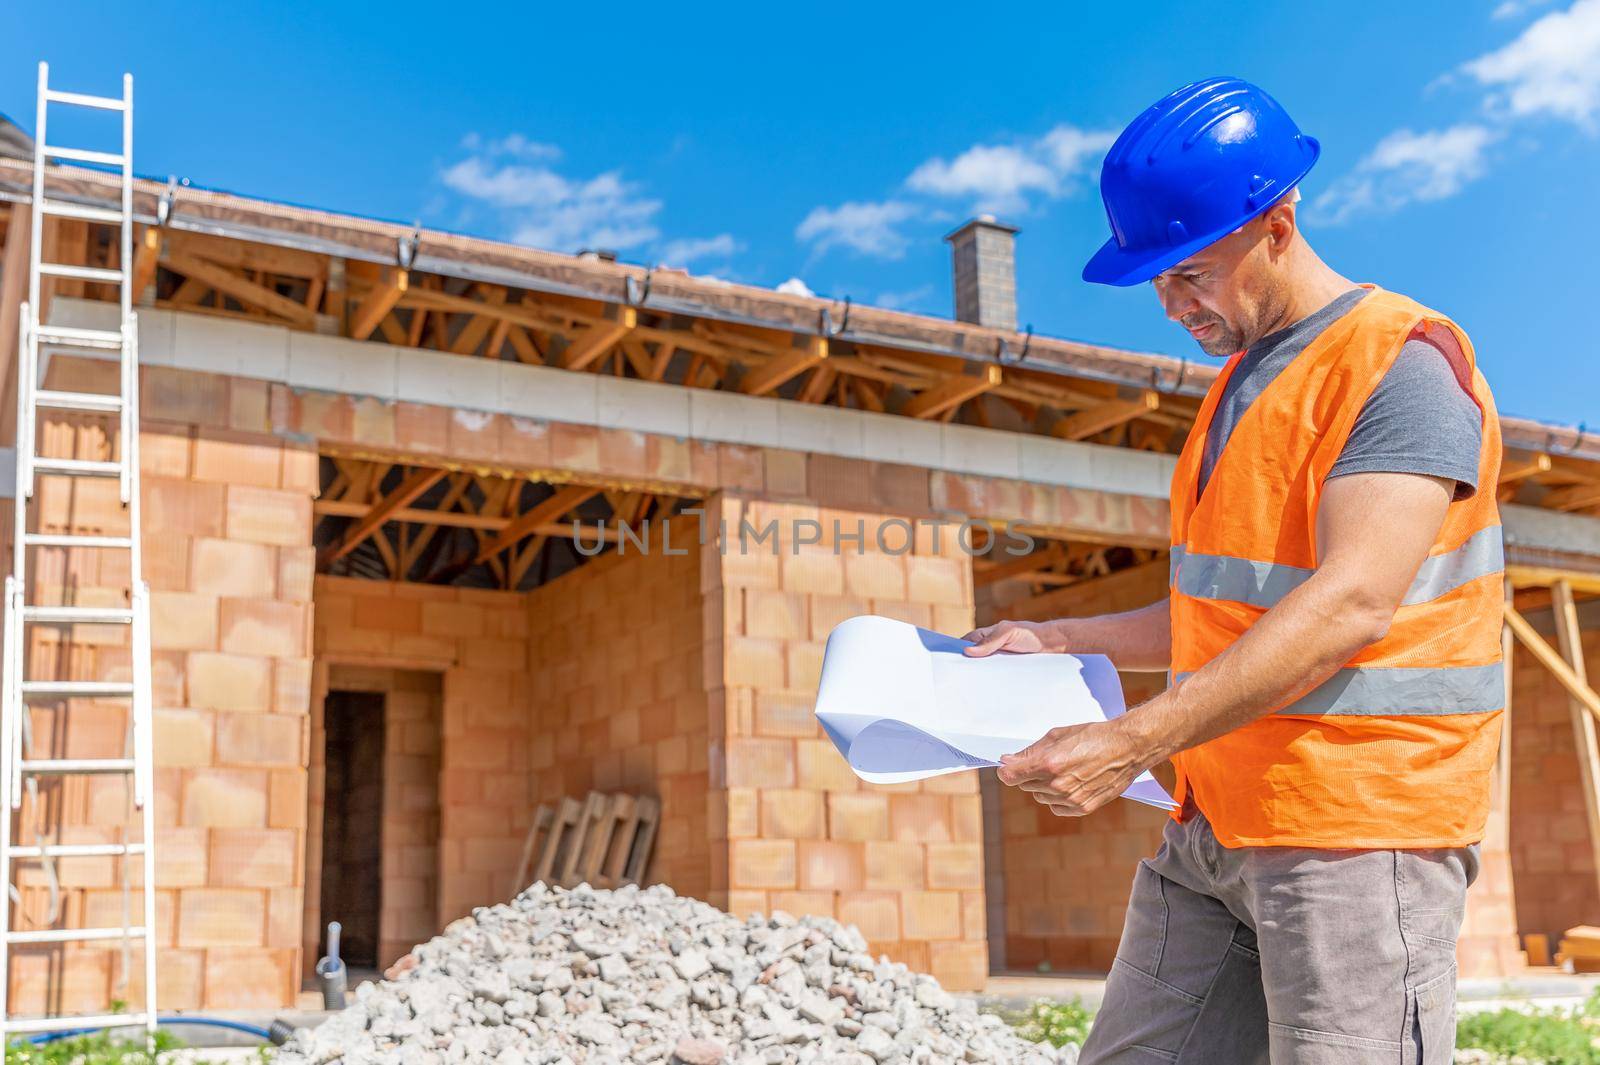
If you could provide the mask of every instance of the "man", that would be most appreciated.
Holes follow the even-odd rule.
[[[1259,87],[1224,77],[1184,87],[1156,104],[1125,129],[1105,160],[1100,187],[1114,235],[1085,267],[1085,280],[1123,286],[1151,281],[1165,311],[1211,355],[1232,355],[1203,403],[1172,480],[1172,563],[1168,598],[1130,613],[1041,623],[1005,622],[972,632],[969,651],[1107,653],[1122,670],[1172,670],[1166,692],[1109,723],[1059,728],[1004,762],[998,776],[1063,816],[1085,815],[1113,800],[1139,773],[1170,757],[1179,801],[1159,852],[1137,868],[1120,945],[1082,1063],[1445,1063],[1454,1045],[1455,943],[1486,817],[1504,699],[1499,650],[1502,551],[1495,495],[1500,449],[1497,414],[1466,337],[1450,320],[1403,297],[1346,280],[1317,257],[1298,228],[1296,188],[1320,150]]]

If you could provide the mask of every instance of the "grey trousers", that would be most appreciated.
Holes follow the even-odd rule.
[[[1249,1065],[1448,1065],[1454,1056],[1455,952],[1467,888],[1478,875],[1478,848],[1419,850],[1331,850],[1273,847],[1223,848],[1204,817],[1191,808],[1184,823],[1169,822],[1157,856],[1140,862],[1134,880],[1123,935],[1080,1065]]]

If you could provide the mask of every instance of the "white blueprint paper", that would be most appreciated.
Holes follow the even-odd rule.
[[[1021,750],[1057,726],[1102,721],[1120,715],[1125,709],[1120,681],[1110,660],[1100,655],[1031,654],[966,658],[964,641],[886,617],[854,616],[835,627],[827,642],[815,712],[825,731],[859,777],[873,783],[898,783],[962,770],[999,765],[999,756]],[[1175,805],[1164,788],[1146,771],[1124,793],[1124,797],[1168,810]]]

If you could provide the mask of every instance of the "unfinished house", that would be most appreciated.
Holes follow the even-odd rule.
[[[513,896],[534,811],[597,791],[657,799],[660,819],[647,878],[741,914],[782,908],[856,923],[879,951],[967,990],[999,971],[1105,972],[1121,926],[1127,878],[1078,871],[1127,869],[1156,847],[1164,814],[1125,801],[1083,820],[1061,819],[973,772],[888,788],[858,782],[813,721],[812,702],[825,636],[839,620],[868,611],[954,634],[1005,617],[1038,618],[1132,608],[1165,594],[1168,478],[1215,366],[1018,332],[1010,229],[980,218],[952,234],[957,320],[905,314],[384,223],[230,194],[137,181],[130,265],[137,321],[143,568],[151,590],[157,983],[163,1009],[275,1007],[293,1004],[337,919],[349,965],[380,969],[463,913]],[[1493,822],[1460,948],[1463,975],[1517,973],[1570,925],[1600,921],[1600,835],[1590,666],[1600,667],[1593,594],[1600,593],[1600,441],[1561,427],[1505,418],[1504,504],[1511,709]],[[7,974],[13,1012],[94,1010],[140,993],[142,969],[112,943],[18,943]],[[116,926],[139,865],[110,855],[16,861],[14,929]],[[12,815],[23,844],[116,842],[137,829],[122,780],[43,780]],[[15,439],[18,338],[35,204],[30,161],[0,158],[0,433]],[[117,757],[125,748],[125,707],[80,694],[27,701],[33,758]],[[69,679],[125,682],[136,662],[125,628],[85,623],[29,628],[21,637],[30,668]],[[29,543],[32,601],[95,607],[116,602],[126,578],[99,548]],[[115,480],[68,479],[40,469],[31,509],[38,534],[127,534]],[[37,319],[59,330],[116,328],[114,287],[82,274],[45,279]],[[39,455],[103,462],[125,443],[92,412],[40,410],[32,426]],[[49,261],[121,270],[119,242],[94,218],[49,213],[38,228]],[[115,393],[117,362],[62,349],[38,366],[41,388]],[[48,199],[89,208],[115,206],[119,182],[90,168],[55,164],[45,176]],[[1130,702],[1158,690],[1162,676],[1128,674]]]

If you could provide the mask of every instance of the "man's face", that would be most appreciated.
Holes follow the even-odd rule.
[[[1168,317],[1183,326],[1207,355],[1226,357],[1247,347],[1265,335],[1267,325],[1275,320],[1282,307],[1282,286],[1267,250],[1268,235],[1264,217],[1257,217],[1237,231],[1221,239],[1155,278],[1152,283]]]

